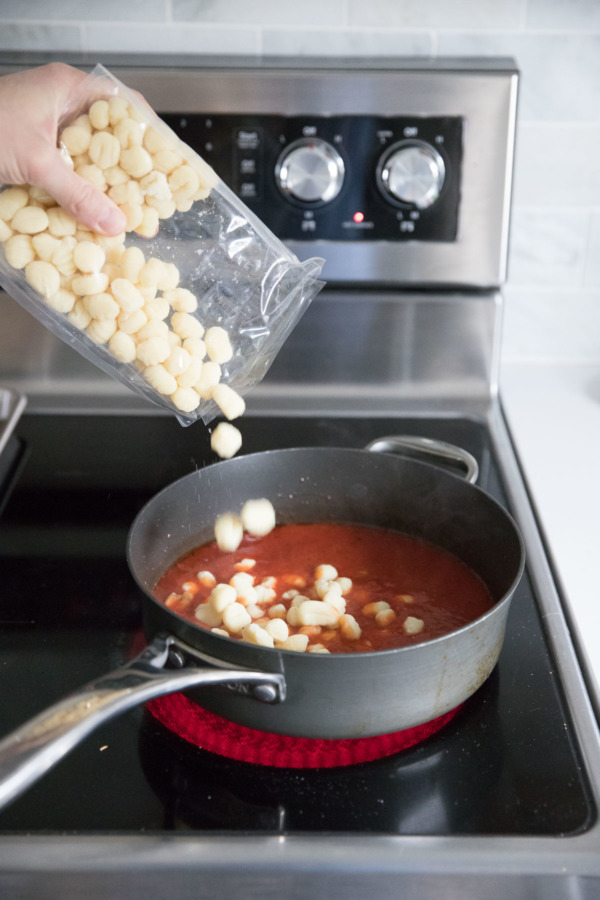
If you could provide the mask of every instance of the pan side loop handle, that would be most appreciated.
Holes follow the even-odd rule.
[[[464,472],[464,479],[473,485],[477,480],[479,473],[479,466],[474,456],[462,448],[450,443],[419,436],[400,435],[380,438],[369,443],[365,449],[375,452],[392,453],[400,453],[404,450],[409,450],[424,456],[440,458],[447,462],[460,465]]]
[[[249,694],[265,702],[275,702],[285,697],[285,683],[283,674],[257,671],[231,665],[227,667],[215,660],[216,667],[191,667],[174,670],[164,668],[172,648],[187,650],[185,645],[169,635],[159,635],[135,658],[123,666],[104,675],[42,712],[0,741],[0,809],[14,800],[41,777],[97,727],[126,710],[159,696],[195,686],[219,684],[243,685]]]

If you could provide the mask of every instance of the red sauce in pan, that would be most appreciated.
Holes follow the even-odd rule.
[[[269,578],[276,596],[260,606],[264,615],[253,618],[260,626],[269,622],[268,609],[283,603],[287,608],[293,603],[287,592],[297,590],[310,598],[316,567],[323,564],[335,567],[339,576],[351,579],[352,587],[345,592],[346,614],[352,615],[360,627],[360,638],[347,640],[339,627],[309,626],[290,627],[290,632],[309,634],[309,648],[315,644],[332,652],[356,652],[388,649],[426,641],[455,630],[485,613],[494,604],[489,592],[478,576],[456,557],[428,543],[400,533],[362,526],[318,523],[280,525],[264,537],[254,538],[247,535],[234,553],[224,553],[212,542],[197,548],[176,562],[160,579],[154,592],[156,599],[166,603],[172,611],[198,625],[195,608],[208,600],[212,586],[201,583],[197,576],[199,572],[211,572],[218,583],[228,583],[245,559],[256,563],[248,570],[257,585]],[[366,612],[376,602],[386,602],[395,615],[384,617],[385,625]],[[424,623],[417,633],[407,633],[405,621],[409,618]]]

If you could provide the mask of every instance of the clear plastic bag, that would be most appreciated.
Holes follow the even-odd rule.
[[[38,188],[5,186],[0,195],[0,282],[7,292],[51,331],[124,385],[174,414],[184,426],[200,419],[208,422],[221,413],[235,419],[245,404],[230,403],[232,397],[241,398],[264,377],[285,339],[323,285],[319,278],[323,261],[315,258],[301,263],[239,199],[189,146],[182,142],[142,99],[99,65],[82,83],[60,128],[59,145],[78,172],[110,195],[126,214],[129,228],[120,238],[103,238],[80,227]],[[232,390],[221,405],[217,383]]]

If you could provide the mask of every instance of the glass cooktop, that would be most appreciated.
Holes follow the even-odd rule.
[[[225,759],[186,743],[140,707],[101,727],[18,800],[0,813],[0,833],[144,833],[178,831],[227,833],[360,832],[411,835],[568,835],[584,831],[596,816],[558,675],[526,571],[512,602],[504,648],[492,676],[443,729],[417,746],[380,761],[340,768],[313,770],[274,769]],[[141,596],[129,572],[125,554],[128,529],[139,508],[162,486],[214,460],[203,425],[183,429],[173,420],[156,416],[125,417],[24,415],[12,440],[2,495],[0,529],[0,736],[5,734],[70,691],[128,659],[141,636]],[[309,418],[245,417],[242,424],[245,453],[290,446],[363,446],[375,438],[396,433],[424,435],[456,443],[473,453],[480,464],[479,485],[506,506],[506,497],[485,424],[471,419]]]

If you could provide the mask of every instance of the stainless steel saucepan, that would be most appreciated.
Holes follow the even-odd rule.
[[[473,484],[478,464],[464,451],[425,438],[382,438],[364,450],[325,448],[274,450],[220,462],[183,477],[161,491],[143,507],[131,527],[127,548],[130,570],[144,593],[144,625],[149,644],[136,659],[91,683],[33,719],[0,742],[0,807],[15,798],[101,723],[131,707],[167,693],[184,690],[199,705],[233,721],[267,732],[324,739],[354,738],[390,733],[432,720],[462,703],[485,682],[499,658],[511,598],[524,569],[523,543],[515,523],[494,499]],[[158,578],[182,555],[212,538],[215,519],[222,511],[239,511],[247,498],[268,497],[276,509],[278,522],[350,522],[397,530],[428,541],[456,555],[480,576],[492,594],[494,605],[487,613],[463,628],[429,642],[374,653],[310,654],[265,648],[213,634],[176,615],[151,595]],[[427,462],[397,455],[410,447],[457,461],[467,469],[465,478]]]

